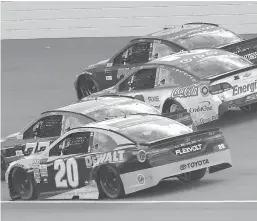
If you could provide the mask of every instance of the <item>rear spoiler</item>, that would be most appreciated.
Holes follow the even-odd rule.
[[[184,134],[179,136],[169,138],[156,141],[144,143],[139,143],[142,145],[149,145],[147,146],[151,147],[162,144],[167,143],[174,142],[181,139],[186,138],[193,137],[191,136],[199,135],[205,133],[210,133],[210,136],[215,135],[213,134],[221,133],[219,129],[220,128],[211,128],[209,129],[201,130],[193,132],[188,134]]]
[[[257,37],[254,38],[245,40],[235,43],[227,45],[221,47],[219,48],[239,55],[247,59],[252,62],[252,63],[257,64]]]
[[[257,65],[255,65],[245,68],[243,68],[238,70],[232,71],[222,74],[218,75],[210,76],[206,78],[201,79],[203,80],[210,80],[212,82],[225,78],[231,76],[238,74],[242,72],[249,71],[255,69],[257,69]]]

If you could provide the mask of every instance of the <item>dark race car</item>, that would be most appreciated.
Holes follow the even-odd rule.
[[[72,128],[76,127],[97,121],[102,121],[110,118],[139,113],[143,114],[161,115],[161,112],[155,108],[129,96],[119,96],[113,95],[90,99],[86,101],[73,104],[55,110],[49,111],[43,113],[22,130],[19,132],[11,135],[1,141],[1,178],[3,181],[5,171],[10,163],[26,156],[42,151],[61,135]],[[178,121],[188,126],[194,130],[196,129],[193,124],[190,114],[185,111],[172,114],[166,114],[165,116]]]
[[[96,123],[73,129],[61,136],[42,152],[30,156],[11,163],[6,173],[6,179],[11,199],[33,200],[38,199],[96,199],[106,197],[113,199],[121,198],[125,195],[155,186],[165,178],[176,177],[186,183],[202,179],[208,169],[208,173],[214,173],[231,167],[232,163],[229,148],[221,132],[217,129],[212,129],[195,132],[183,125],[173,120],[161,116],[153,115],[144,116],[138,115],[122,117]]]
[[[193,49],[220,48],[237,54],[246,58],[254,63],[257,63],[257,38],[246,40],[240,36],[226,29],[215,24],[201,23],[190,23],[182,26],[162,30],[158,32],[134,39],[130,43],[120,50],[111,58],[100,62],[94,65],[90,65],[84,72],[77,76],[75,83],[75,87],[78,99],[80,99],[96,92],[115,85],[130,69],[136,67],[160,57],[184,51],[188,51]]]
[[[189,112],[196,126],[216,120],[224,113],[233,110],[241,109],[248,112],[253,112],[257,110],[257,65],[255,65],[248,60],[235,54],[219,49],[199,49],[186,52],[186,51],[160,58],[133,69],[119,82],[114,86],[91,95],[89,97],[99,96],[105,94],[119,94],[133,96],[155,107],[164,113],[171,113],[178,110],[185,109]]]

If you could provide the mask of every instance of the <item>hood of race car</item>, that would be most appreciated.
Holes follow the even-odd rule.
[[[103,60],[95,64],[92,64],[88,66],[88,69],[97,68],[104,68],[109,60],[110,59],[105,59],[107,60]]]

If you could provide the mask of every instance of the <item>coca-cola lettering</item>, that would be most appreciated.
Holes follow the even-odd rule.
[[[191,85],[186,87],[178,87],[173,89],[171,93],[171,97],[175,98],[179,97],[181,98],[185,98],[189,97],[198,96],[198,85],[194,84],[195,85]]]

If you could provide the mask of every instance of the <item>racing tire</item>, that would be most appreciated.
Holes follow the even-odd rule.
[[[13,169],[10,175],[11,177],[11,183],[9,184],[11,188],[11,191],[16,195],[16,199],[17,197],[23,200],[33,200],[37,198],[36,190],[33,175],[27,173],[24,169],[17,167]]]
[[[100,88],[98,82],[89,75],[81,75],[78,82],[78,89],[77,89],[79,93],[77,94],[80,94],[80,98],[78,99],[81,99],[88,96],[92,94],[100,91]]]
[[[257,103],[254,103],[249,105],[241,107],[240,108],[241,110],[245,112],[252,113],[253,113],[257,112]]]
[[[201,169],[194,171],[181,174],[176,177],[181,181],[185,183],[188,183],[196,181],[202,179],[205,175],[207,170],[208,169],[205,168]]]
[[[125,196],[124,187],[118,171],[116,167],[109,165],[105,165],[100,169],[98,177],[99,189],[99,198],[103,198],[103,194],[104,195],[111,199],[116,199],[121,198]]]
[[[1,158],[1,181],[4,181],[5,179],[5,174],[7,167],[7,165],[2,155]]]
[[[176,113],[177,111],[184,110],[183,106],[179,103],[175,101],[170,101],[172,100],[168,101],[164,104],[163,109],[163,111],[161,112],[166,113]]]

